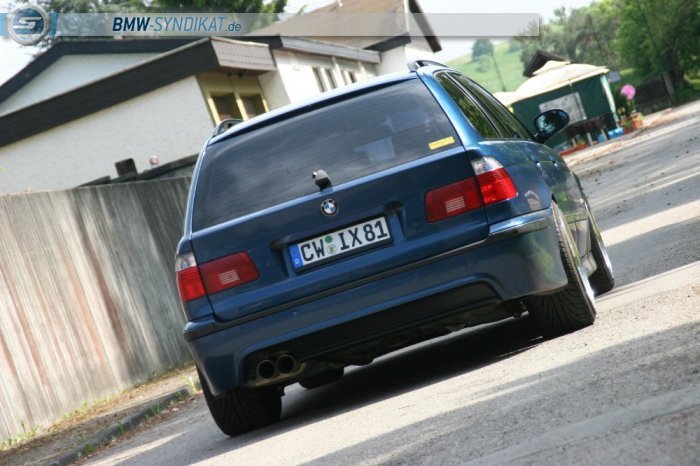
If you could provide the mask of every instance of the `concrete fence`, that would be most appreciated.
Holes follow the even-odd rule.
[[[91,400],[95,400],[146,380],[150,374],[165,370],[188,360],[190,356],[182,337],[183,318],[177,294],[173,270],[175,246],[180,236],[189,180],[178,179],[74,189],[66,191],[6,196],[0,197],[0,439],[13,438],[32,426],[44,425]]]

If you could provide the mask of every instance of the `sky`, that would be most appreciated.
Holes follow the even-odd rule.
[[[532,13],[537,13],[547,20],[552,18],[554,9],[564,6],[568,8],[577,8],[589,5],[592,0],[530,0],[526,2],[519,0],[460,0],[417,0],[425,13],[499,13],[503,12]],[[15,74],[31,60],[36,51],[35,47],[21,46],[8,37],[0,37],[0,84]],[[436,54],[437,59],[445,61],[470,53],[473,39],[450,38],[441,40],[443,51]],[[305,5],[307,11],[329,4],[336,0],[287,0],[287,12],[296,12]],[[0,0],[0,12],[8,12],[10,2],[6,0]]]

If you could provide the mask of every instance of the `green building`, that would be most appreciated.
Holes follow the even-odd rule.
[[[604,67],[585,64],[571,64],[565,61],[548,61],[543,67],[534,72],[534,76],[523,83],[515,92],[505,93],[496,93],[496,97],[512,109],[514,114],[534,132],[533,121],[537,115],[546,110],[557,108],[565,110],[570,116],[571,122],[566,131],[548,142],[549,146],[564,148],[575,139],[582,139],[590,144],[592,140],[597,140],[600,134],[617,128],[617,115],[613,96],[606,76],[609,70]]]

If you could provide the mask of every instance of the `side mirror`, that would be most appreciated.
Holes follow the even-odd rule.
[[[546,141],[564,129],[569,123],[570,119],[568,113],[560,109],[552,109],[539,114],[534,120],[534,126],[536,130],[535,137],[536,140],[541,143]]]
[[[214,131],[213,136],[216,136],[223,133],[232,127],[244,121],[240,119],[225,119],[220,121]]]

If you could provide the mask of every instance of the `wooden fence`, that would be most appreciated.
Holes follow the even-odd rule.
[[[162,371],[187,361],[190,356],[182,337],[183,319],[174,279],[174,250],[181,233],[189,178],[82,188],[55,192],[0,196],[0,440],[15,437],[31,426],[45,425],[89,401],[98,399],[144,381],[153,373]]]

